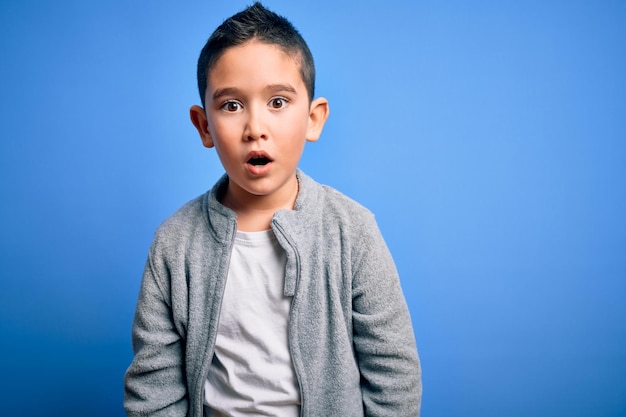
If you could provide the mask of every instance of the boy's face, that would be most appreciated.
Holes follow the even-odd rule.
[[[253,40],[239,46],[227,49],[209,72],[205,110],[195,105],[191,110],[191,117],[206,147],[214,147],[229,177],[229,187],[227,193],[241,202],[250,201],[256,197],[268,197],[278,205],[284,200],[294,199],[297,192],[296,169],[306,141],[314,141],[318,138],[328,113],[328,102],[324,99],[317,99],[310,103],[306,87],[301,77],[298,59],[287,54],[278,47]]]

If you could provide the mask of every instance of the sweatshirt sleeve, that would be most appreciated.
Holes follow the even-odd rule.
[[[363,399],[366,416],[419,416],[422,395],[421,370],[410,316],[392,257],[372,216],[368,225],[367,221],[357,243],[356,263],[353,275],[353,339],[361,375]]]
[[[187,416],[188,398],[183,366],[184,354],[184,342],[180,332],[173,321],[169,283],[167,277],[160,277],[157,271],[164,273],[166,268],[155,268],[155,257],[153,244],[144,272],[134,318],[132,332],[132,340],[135,356],[125,375],[125,385],[124,406],[128,416]]]

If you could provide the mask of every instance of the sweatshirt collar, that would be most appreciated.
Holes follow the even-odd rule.
[[[302,229],[298,227],[310,214],[309,212],[316,206],[317,194],[314,180],[298,169],[296,175],[298,180],[299,188],[298,193],[294,207],[294,210],[280,210],[276,212],[272,221],[272,225],[278,224],[283,231],[290,231],[290,234]],[[226,190],[228,182],[228,177],[225,173],[216,183],[208,194],[208,218],[211,230],[215,237],[221,241],[230,241],[236,229],[236,213],[232,210],[221,203],[220,200]]]

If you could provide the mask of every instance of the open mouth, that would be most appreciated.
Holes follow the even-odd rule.
[[[265,156],[254,156],[249,159],[248,159],[247,163],[254,166],[263,166],[271,162],[271,160]]]

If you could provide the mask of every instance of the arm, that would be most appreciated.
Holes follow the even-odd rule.
[[[169,292],[169,283],[160,279],[154,268],[154,252],[151,251],[144,273],[134,319],[132,333],[133,348],[135,356],[125,376],[125,387],[124,406],[128,416],[187,416],[188,400],[183,364],[184,346],[182,338],[174,323]]]
[[[373,218],[371,223],[361,234],[358,244],[359,252],[355,254],[356,262],[353,279],[353,338],[361,375],[364,408],[366,416],[419,416],[422,390],[421,381],[421,371],[410,317],[393,260]]]

